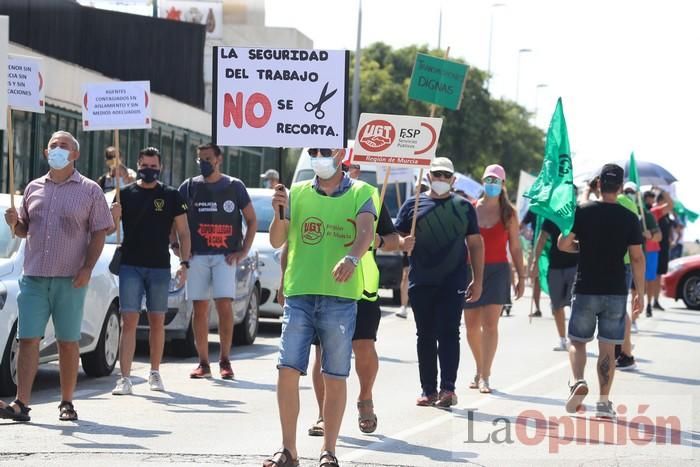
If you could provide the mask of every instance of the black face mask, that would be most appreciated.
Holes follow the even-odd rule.
[[[138,169],[138,178],[142,180],[146,183],[152,183],[158,180],[160,172],[159,169],[148,168]]]
[[[200,160],[199,163],[201,173],[204,178],[208,178],[214,172],[214,168],[212,164],[208,161],[204,160]]]

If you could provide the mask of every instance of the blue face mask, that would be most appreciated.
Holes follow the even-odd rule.
[[[204,160],[199,160],[199,165],[201,173],[202,174],[204,178],[208,178],[214,172],[214,168],[212,164],[208,161]]]
[[[494,183],[485,183],[484,186],[484,190],[487,197],[496,197],[500,195],[501,191],[502,188],[500,184]]]
[[[70,162],[69,158],[70,156],[70,151],[59,147],[56,147],[49,150],[47,160],[50,167],[56,170],[60,170],[66,167]]]

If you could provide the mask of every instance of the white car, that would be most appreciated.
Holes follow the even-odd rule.
[[[99,377],[111,374],[117,360],[121,328],[118,312],[118,287],[114,276],[109,272],[108,267],[114,252],[114,245],[106,245],[92,273],[86,296],[79,346],[83,370],[88,376]],[[23,269],[25,240],[12,237],[9,227],[3,220],[0,224],[0,350],[2,351],[0,363],[0,397],[13,396],[16,391],[17,356],[18,344],[16,336],[18,309],[17,298],[19,288],[18,281]],[[53,322],[49,320],[40,347],[40,363],[58,360],[57,343],[54,334]],[[10,207],[10,194],[0,194],[0,210],[4,211]],[[15,196],[15,205],[19,207],[22,200],[21,196]]]
[[[261,290],[260,303],[260,317],[272,317],[276,318],[282,316],[283,312],[282,308],[277,301],[277,294],[281,278],[281,266],[280,261],[281,249],[275,249],[270,245],[269,236],[269,227],[274,213],[270,201],[275,190],[262,188],[249,188],[248,191],[256,213],[257,221],[257,232],[251,249],[257,250],[259,255],[259,265]]]

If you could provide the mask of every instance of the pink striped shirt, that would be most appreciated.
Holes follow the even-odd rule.
[[[19,213],[19,219],[28,226],[28,233],[25,247],[24,274],[28,276],[53,277],[74,277],[84,263],[90,238],[90,233],[111,228],[113,221],[108,204],[99,185],[74,170],[70,178],[60,184],[52,181],[48,174],[32,181],[27,185]]]

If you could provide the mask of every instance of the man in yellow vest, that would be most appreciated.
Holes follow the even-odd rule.
[[[372,255],[367,253],[374,237],[378,201],[375,188],[361,181],[350,179],[341,169],[345,149],[310,149],[311,165],[316,175],[313,180],[294,184],[289,195],[281,184],[276,187],[272,205],[276,213],[289,207],[289,215],[282,219],[276,214],[270,227],[270,243],[276,249],[287,243],[288,257],[284,280],[285,303],[278,369],[277,395],[282,428],[283,448],[264,462],[265,467],[289,467],[297,465],[296,433],[299,408],[299,376],[306,374],[311,344],[315,336],[319,337],[322,350],[322,371],[326,390],[324,402],[324,442],[319,462],[327,466],[336,466],[335,448],[346,402],[346,379],[350,374],[352,345],[358,301],[365,291],[377,291],[378,271]]]

